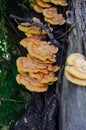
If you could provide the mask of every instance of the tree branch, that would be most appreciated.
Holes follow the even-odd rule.
[[[50,39],[51,43],[57,46],[62,49],[63,47],[55,38],[51,31],[50,30],[48,26],[45,26],[32,20],[31,18],[22,18],[12,15],[9,16],[13,19],[19,20],[21,22],[29,22],[32,26],[36,26],[39,27],[47,32],[47,34]]]

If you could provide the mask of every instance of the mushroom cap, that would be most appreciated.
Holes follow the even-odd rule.
[[[22,74],[18,74],[16,78],[16,79],[19,85],[20,84],[21,84],[25,86],[25,88],[29,90],[29,91],[38,92],[43,92],[47,91],[48,87],[48,85],[46,84],[38,83],[40,82],[35,79],[31,78],[28,74],[24,73]]]
[[[45,76],[41,79],[40,83],[43,83],[46,84],[44,83],[48,84],[52,83],[58,80],[57,76],[56,78],[53,72],[52,72],[46,75],[43,75]]]
[[[44,37],[41,35],[37,35],[31,34],[29,37],[25,38],[24,39],[20,41],[20,45],[21,45],[26,48],[27,48],[29,43],[32,39],[35,40],[40,40]]]
[[[31,25],[27,22],[23,22],[25,23],[22,23],[18,25],[18,29],[21,31],[26,32],[28,31],[28,26]]]
[[[38,5],[39,4],[34,4],[33,9],[38,13],[42,13],[43,12],[43,8]]]
[[[54,15],[56,16],[52,18],[45,18],[47,17],[44,18],[45,20],[46,21],[53,25],[62,25],[67,21],[63,18],[62,14],[56,14],[58,15]]]
[[[65,75],[68,80],[73,83],[77,85],[84,86],[86,86],[86,79],[81,79],[77,78],[68,72],[66,68],[65,70]]]
[[[56,47],[53,45],[49,45],[47,42],[38,40],[39,41],[33,41],[35,40],[31,41],[29,45],[28,46],[28,51],[30,55],[40,60],[44,61],[48,59],[51,61],[55,62],[56,61],[55,58],[56,57],[55,53],[58,52],[58,47]]]
[[[66,63],[69,65],[74,65],[76,60],[79,59],[84,59],[85,61],[85,58],[82,54],[78,53],[74,53],[70,55],[67,57]]]
[[[49,84],[54,82],[58,80],[58,79],[59,78],[55,77],[54,72],[49,72],[49,74],[45,74],[41,72],[37,72],[39,73],[32,73],[28,74],[33,78],[36,79],[41,83],[45,84]]]
[[[46,64],[38,61],[33,58],[32,59],[29,55],[28,57],[19,57],[16,62],[17,66],[18,72],[23,73],[23,72],[34,73],[43,72],[41,73],[48,74],[50,72],[55,72],[59,70],[59,67],[58,66],[54,66],[50,64]]]
[[[78,68],[75,66],[67,66],[66,65],[65,70],[68,72],[73,76],[80,79],[85,79],[86,81],[86,69],[84,73],[81,72],[82,71],[82,68]],[[81,70],[81,71],[80,71],[80,70]]]
[[[67,0],[50,0],[52,3],[56,5],[67,6],[69,4],[65,1]]]
[[[57,8],[53,7],[46,9],[43,10],[43,15],[47,18],[51,18],[55,17],[56,14],[57,16]]]
[[[47,8],[51,7],[51,5],[42,1],[43,0],[35,0],[39,6],[43,8]]]
[[[48,59],[44,61],[38,59],[33,57],[34,56],[30,56],[29,54],[27,54],[27,58],[29,56],[34,60],[39,63],[48,64],[52,64],[54,62],[49,60]],[[53,68],[55,69],[55,67]],[[56,60],[55,61],[56,63]],[[56,68],[56,70],[57,70],[57,69]],[[56,72],[57,71],[55,71],[55,72]]]

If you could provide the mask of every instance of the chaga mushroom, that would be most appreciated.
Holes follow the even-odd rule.
[[[69,4],[65,1],[67,0],[50,0],[52,3],[56,5],[67,6]]]
[[[51,24],[54,25],[63,25],[66,21],[62,15],[63,14],[56,14],[58,15],[54,15],[56,16],[52,18],[45,18],[47,17],[43,18],[46,19],[44,20]]]
[[[65,71],[65,75],[68,80],[74,84],[82,86],[86,86],[86,79],[81,79],[77,78],[69,73],[66,69]]]
[[[20,41],[20,45],[21,45],[26,48],[27,48],[29,43],[32,39],[36,40],[40,40],[44,38],[45,37],[41,35],[37,35],[31,34],[29,37],[25,38],[24,39]]]
[[[39,4],[35,4],[34,3],[33,8],[37,13],[42,13],[43,12],[43,8],[38,5]]]
[[[77,53],[73,53],[75,54],[70,54],[72,55],[68,56],[67,61],[67,66],[65,68],[65,74],[67,79],[73,83],[77,84],[78,85],[85,86],[86,84],[86,62],[85,57],[81,54]],[[73,79],[74,77],[74,81],[72,81]]]
[[[18,72],[23,73],[23,72],[34,73],[43,72],[41,73],[48,74],[50,72],[55,72],[59,70],[59,67],[58,66],[54,66],[50,64],[41,63],[38,61],[37,61],[29,56],[27,57],[19,57],[16,62],[17,66]]]
[[[39,41],[36,41],[32,40],[28,46],[28,51],[30,55],[40,60],[45,61],[48,59],[49,60],[53,62],[54,62],[57,60],[55,59],[56,57],[55,53],[58,52],[58,47],[53,46],[55,45],[50,45],[46,42],[38,40]]]
[[[29,91],[38,92],[43,92],[47,91],[48,87],[48,85],[46,84],[38,83],[40,82],[35,79],[31,78],[28,74],[24,73],[22,74],[18,74],[16,78],[16,79],[19,85],[20,84],[21,84],[25,86],[25,88],[29,90]]]
[[[43,10],[43,13],[44,17],[48,18],[52,18],[56,16],[54,15],[57,15],[57,8],[53,7],[46,9]]]

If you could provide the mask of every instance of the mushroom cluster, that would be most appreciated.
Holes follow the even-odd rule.
[[[67,59],[67,66],[65,68],[65,75],[68,80],[73,83],[77,85],[84,86],[86,86],[86,57],[79,53],[75,53],[70,55],[69,55]]]
[[[27,22],[25,22],[20,24],[19,23],[18,28],[19,30],[25,33],[26,36],[28,37],[32,36],[30,37],[34,36],[31,34],[36,34],[34,35],[37,39],[37,36],[35,35],[39,35],[38,39],[39,37],[40,39],[40,35],[42,35],[42,38],[46,33],[46,31],[40,29],[39,27],[35,26],[29,26],[31,25]],[[41,19],[39,19],[35,17],[33,17],[33,21],[35,21],[35,22],[43,24],[40,20]],[[52,28],[49,29],[52,31]]]
[[[52,25],[63,25],[66,21],[63,16],[62,14],[58,14],[57,9],[57,8],[52,6],[52,4],[63,6],[67,6],[69,4],[65,1],[67,0],[32,0],[32,4],[31,4],[34,10],[38,13],[43,13],[45,21],[46,21]]]
[[[43,13],[45,21],[46,21],[51,24],[54,25],[63,25],[65,22],[65,20],[62,14],[58,14],[57,9],[56,7],[50,7],[52,8],[45,9],[44,8]]]
[[[58,51],[58,47],[54,47],[56,46],[50,44],[50,42],[42,41],[41,38],[42,38],[41,35],[38,39],[38,36],[32,34],[32,36],[25,38],[24,39],[20,41],[20,44],[27,49],[28,53],[26,57],[19,57],[16,62],[18,71],[20,74],[17,75],[16,79],[18,83],[24,85],[28,90],[36,92],[42,92],[47,91],[48,87],[48,85],[52,85],[52,84],[59,79],[56,77],[55,76],[55,72],[59,70],[60,67],[52,64],[55,62],[56,62],[56,54]]]

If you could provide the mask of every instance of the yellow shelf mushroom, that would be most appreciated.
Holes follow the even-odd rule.
[[[67,64],[67,66],[65,68],[65,75],[67,79],[73,83],[74,83],[81,86],[86,86],[86,61],[85,56],[81,55],[83,54],[78,53],[74,53],[74,54],[69,55],[66,62]]]

